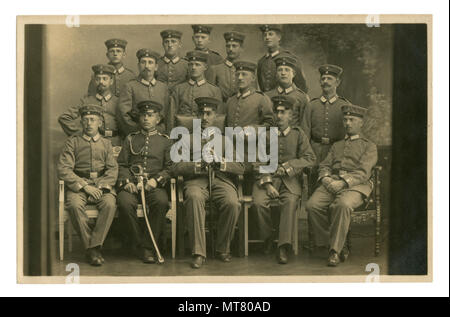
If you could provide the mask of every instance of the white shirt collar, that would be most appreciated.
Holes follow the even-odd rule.
[[[285,130],[280,132],[280,130],[278,130],[278,135],[280,136],[282,134],[285,136],[287,136],[291,130],[291,128],[289,125]]]
[[[269,56],[273,58],[274,57],[276,56],[281,52],[278,50],[272,53],[267,52],[266,55],[266,57],[270,57]]]
[[[354,134],[356,135],[348,136],[350,135],[345,135],[345,140],[349,140],[348,139],[352,140],[352,141],[360,138],[360,135],[358,134]]]
[[[227,59],[224,60],[225,65],[229,66],[227,67],[232,67],[233,65],[233,63]]]
[[[154,78],[150,81],[144,80],[146,79],[141,78],[140,81],[143,84],[147,86],[151,86],[149,85],[155,86],[156,83],[156,79]]]
[[[123,73],[125,70],[124,66],[122,66],[118,68],[117,71],[119,74]]]
[[[244,98],[248,97],[251,93],[251,91],[249,88],[247,91],[242,94],[239,92],[238,91],[237,96],[238,100],[240,98]]]
[[[109,101],[111,98],[112,96],[109,92],[108,94],[103,96],[103,95],[97,93],[96,96],[96,98],[100,101],[104,99],[105,101]]]
[[[280,94],[284,92],[286,94],[288,94],[293,91],[293,86],[291,86],[285,89],[280,86],[279,85],[277,89]]]
[[[98,133],[93,137],[91,137],[83,133],[82,138],[89,142],[92,140],[95,142],[97,142],[100,138],[100,134]]]
[[[196,81],[192,79],[189,79],[188,83],[193,86],[196,84],[198,85],[196,86],[201,86],[207,82],[205,81],[207,80],[203,79],[199,81]]]
[[[177,56],[176,56],[172,59],[168,58],[170,57],[164,56],[163,59],[167,64],[171,62],[174,64],[175,64],[181,59]]]
[[[338,96],[336,95],[334,96],[328,100],[325,96],[321,96],[320,99],[322,103],[324,103],[328,101],[331,104],[335,102],[338,98]]]

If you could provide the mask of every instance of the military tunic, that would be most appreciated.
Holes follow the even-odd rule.
[[[137,180],[132,173],[130,169],[135,164],[140,165],[148,179],[154,178],[157,182],[157,187],[145,192],[146,202],[148,206],[147,211],[149,215],[150,226],[157,242],[163,235],[165,224],[165,216],[169,208],[168,201],[168,196],[164,186],[170,178],[169,170],[172,164],[170,157],[171,139],[155,130],[151,132],[140,131],[132,133],[126,137],[121,153],[118,158],[119,170],[117,185],[119,193],[117,200],[120,217],[126,227],[133,243],[137,246],[153,250],[153,245],[147,228],[142,221],[137,218],[136,212],[137,206],[140,201],[137,194],[132,194],[123,189],[129,183],[137,183]]]
[[[291,97],[295,102],[293,105],[293,110],[292,117],[290,123],[291,126],[293,127],[297,126],[298,128],[301,124],[304,113],[305,108],[308,102],[308,96],[300,89],[294,84],[291,86],[285,89],[280,86],[278,86],[274,89],[267,92],[267,95],[271,98],[278,95],[285,95]]]
[[[119,99],[110,93],[106,93],[105,95],[96,94],[93,96],[86,96],[82,98],[79,105],[72,106],[57,119],[65,133],[69,136],[76,134],[81,134],[83,128],[81,123],[79,109],[85,105],[89,104],[93,104],[101,106],[104,108],[104,128],[100,132],[108,139],[112,142],[113,146],[121,146],[121,141],[119,135],[119,129],[116,115]]]
[[[177,114],[197,116],[198,111],[198,107],[195,101],[196,98],[201,97],[211,97],[220,100],[222,98],[220,89],[216,86],[203,79],[199,81],[195,81],[191,79],[174,87],[170,100],[170,108],[168,116],[169,120],[169,131],[175,126],[175,117]],[[219,113],[223,113],[223,105],[220,104],[217,111]]]
[[[192,254],[200,255],[206,257],[206,250],[205,221],[206,212],[205,207],[206,201],[209,197],[208,182],[208,176],[206,170],[202,168],[202,162],[191,162],[194,156],[193,152],[192,135],[190,137],[191,161],[174,163],[172,171],[172,175],[181,175],[185,178],[184,192],[185,198],[184,205],[186,212],[187,227],[192,251]],[[216,229],[217,229],[216,251],[222,253],[230,253],[230,245],[233,238],[234,231],[240,212],[240,203],[238,199],[237,190],[235,183],[235,176],[244,174],[244,167],[243,163],[237,162],[222,162],[219,169],[215,171],[215,176],[212,183],[212,202],[218,212]],[[225,137],[222,136],[222,154],[224,153]],[[202,148],[208,140],[202,139]]]
[[[122,65],[118,69],[117,67],[114,76],[114,82],[112,86],[112,91],[115,96],[120,97],[120,93],[125,90],[125,85],[131,80],[136,78],[136,74],[131,70]],[[88,91],[88,95],[96,95],[97,91],[94,75],[89,82]]]
[[[306,204],[306,208],[309,214],[317,245],[330,245],[330,249],[332,249],[339,253],[342,249],[344,245],[351,219],[351,212],[362,204],[364,198],[369,196],[370,192],[372,191],[373,185],[370,181],[371,172],[377,161],[377,148],[375,144],[362,135],[356,135],[352,136],[348,136],[344,139],[333,144],[326,158],[319,166],[319,181],[324,177],[329,176],[336,180],[344,180],[347,186],[336,194],[328,192],[324,185],[320,185]]]
[[[139,130],[137,123],[132,118],[129,113],[131,111],[137,111],[136,107],[139,102],[148,100],[155,101],[161,104],[163,107],[161,114],[165,120],[158,126],[158,131],[163,132],[165,131],[165,121],[168,115],[169,95],[168,85],[154,78],[150,82],[140,77],[138,77],[127,84],[124,92],[119,99],[119,112],[118,119],[122,130],[128,134]]]
[[[277,77],[276,79],[277,68],[274,60],[281,54],[286,54],[293,55],[288,50],[280,49],[272,53],[267,53],[258,61],[257,68],[257,74],[259,89],[264,92],[267,92],[277,87]],[[293,80],[297,87],[306,92],[308,91],[305,77],[303,73],[301,62],[297,62],[297,73]]]
[[[336,95],[328,100],[325,96],[313,99],[306,106],[301,126],[305,133],[310,138],[312,147],[316,155],[318,164],[326,157],[331,146],[335,142],[343,139],[345,135],[345,131],[343,125],[343,115],[341,109],[342,106],[349,103],[349,101],[342,97]]]
[[[304,168],[313,166],[315,161],[315,156],[312,150],[308,139],[302,130],[297,127],[289,127],[281,132],[279,130],[278,143],[278,164],[285,169],[286,175],[280,177],[273,174],[258,174],[256,177],[257,180],[253,187],[253,199],[256,212],[260,236],[264,241],[272,236],[272,224],[270,208],[270,201],[272,200],[267,194],[267,190],[262,186],[266,183],[271,183],[279,193],[279,200],[281,204],[281,208],[278,243],[278,247],[287,244],[292,244],[294,240],[293,224],[295,220],[296,211],[302,191],[302,187],[299,180],[299,176]]]
[[[67,188],[66,197],[66,207],[74,225],[82,240],[83,244],[86,249],[96,247],[102,245],[112,223],[115,213],[115,194],[114,186],[116,182],[118,174],[118,166],[113,151],[111,142],[98,134],[92,138],[83,134],[82,136],[76,135],[69,137],[60,155],[57,167],[59,178],[64,181]],[[89,225],[89,219],[85,211],[87,203],[95,203],[99,211],[99,215],[94,230]],[[100,189],[104,192],[99,200],[95,201],[93,197],[89,196],[81,189],[87,185],[91,185]]]
[[[207,53],[208,57],[207,58],[207,62],[208,68],[205,72],[205,76],[206,80],[212,83],[213,79],[212,66],[221,64],[224,60],[222,56],[218,53],[214,51],[209,49],[201,50],[196,48],[195,50]]]
[[[232,62],[226,59],[222,63],[217,65],[211,66],[211,82],[217,85],[221,89],[223,101],[226,102],[228,98],[235,94],[238,90],[236,82],[235,74],[236,70]]]
[[[177,85],[188,80],[189,79],[188,72],[188,63],[186,60],[179,57],[178,56],[171,59],[163,55],[158,61],[158,69],[155,75],[156,79],[163,82],[168,85],[170,91]]]

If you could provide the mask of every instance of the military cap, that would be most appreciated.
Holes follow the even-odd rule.
[[[114,67],[111,65],[98,64],[92,66],[92,69],[95,74],[108,74],[113,75],[115,72],[116,71]]]
[[[139,60],[144,57],[150,57],[155,59],[156,60],[160,57],[159,53],[158,53],[146,48],[142,48],[137,51],[136,55],[138,59]]]
[[[163,106],[159,103],[155,101],[150,100],[146,100],[138,103],[136,107],[137,107],[139,114],[148,113],[152,113],[159,112],[162,110]]]
[[[252,63],[253,62],[242,61],[238,61],[234,63],[234,65],[236,69],[236,71],[242,70],[249,71],[255,73],[256,69],[256,64]]]
[[[343,72],[343,68],[340,67],[340,66],[328,64],[324,64],[326,65],[322,65],[319,67],[319,71],[321,76],[327,74],[335,76],[337,78],[339,78]]]
[[[295,69],[297,69],[297,59],[295,56],[291,55],[284,55],[276,58],[275,61],[274,61],[277,67],[280,66],[289,66]]]
[[[94,115],[103,116],[104,110],[101,106],[93,104],[88,104],[81,107],[80,106],[79,112],[81,117],[85,116],[86,115]]]
[[[212,27],[207,25],[192,25],[193,32],[194,34],[199,33],[210,34],[212,29]]]
[[[163,30],[160,34],[162,38],[162,39],[171,38],[176,38],[181,39],[182,35],[182,31],[172,30],[168,29],[170,30]]]
[[[212,111],[212,110],[216,111],[220,101],[214,98],[210,97],[197,97],[199,98],[195,98],[195,101],[198,106],[198,108],[199,112],[208,111]]]
[[[196,51],[191,51],[187,52],[186,57],[187,60],[190,61],[199,61],[204,62],[206,63],[208,59],[208,53],[202,52],[203,51],[194,50]]]
[[[282,95],[278,95],[271,98],[273,105],[273,107],[274,111],[281,110],[285,110],[292,109],[294,103],[292,99],[287,96]]]
[[[266,24],[259,27],[262,32],[267,32],[272,30],[275,31],[281,32],[281,25],[277,24]]]
[[[244,42],[245,36],[245,35],[239,32],[233,31],[229,32],[225,32],[223,36],[224,36],[225,41],[236,41],[242,43]]]
[[[126,40],[120,39],[108,39],[110,40],[106,40],[105,43],[106,47],[109,49],[113,47],[120,47],[124,49],[126,48],[127,42]]]
[[[343,115],[355,116],[358,117],[363,118],[367,111],[367,109],[356,105],[348,104],[346,104],[341,107],[341,108]]]

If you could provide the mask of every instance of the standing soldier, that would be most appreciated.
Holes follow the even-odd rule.
[[[293,79],[298,71],[297,68],[297,59],[292,55],[280,55],[275,59],[276,69],[277,87],[266,93],[270,98],[279,95],[285,95],[291,97],[295,101],[292,110],[293,111],[290,126],[292,127],[300,127],[303,116],[305,107],[308,102],[308,97],[305,92],[304,92],[293,83]]]
[[[112,88],[112,93],[118,97],[125,87],[125,84],[136,77],[135,73],[131,70],[127,68],[123,65],[123,60],[126,55],[126,49],[127,41],[120,39],[110,39],[104,42],[107,48],[106,55],[109,61],[108,65],[109,64],[113,66],[115,70],[114,75],[114,84]],[[88,88],[88,95],[96,95],[96,84],[94,79],[91,79]]]
[[[182,36],[182,32],[174,30],[165,30],[160,33],[162,39],[162,43],[165,53],[163,56],[158,59],[158,69],[156,75],[157,79],[167,84],[170,90],[172,90],[174,86],[188,80],[188,62],[184,59],[179,57],[179,50],[182,46],[181,38]]]
[[[288,51],[280,47],[281,35],[281,25],[264,25],[259,28],[262,31],[264,44],[267,48],[267,52],[258,62],[258,83],[261,91],[266,92],[277,87],[276,72],[276,66],[273,60],[280,54],[292,54]],[[300,63],[297,59],[297,65],[296,67],[298,71],[293,81],[299,89],[305,92],[308,91],[305,77]]]
[[[66,206],[76,230],[80,236],[87,253],[89,263],[94,266],[101,266],[104,262],[101,252],[101,248],[111,226],[115,213],[115,192],[114,187],[118,174],[118,168],[110,141],[102,137],[99,133],[99,128],[102,124],[103,107],[95,105],[85,105],[79,109],[83,128],[83,134],[69,137],[60,155],[58,165],[58,174],[60,179],[64,181],[68,189],[66,193]],[[95,204],[100,211],[94,228],[90,228],[89,219],[85,211],[87,203]]]
[[[278,168],[274,174],[259,174],[256,178],[257,180],[253,187],[253,199],[257,217],[260,236],[265,241],[266,251],[272,244],[272,227],[270,203],[271,199],[279,199],[281,206],[278,243],[278,262],[285,265],[288,261],[288,250],[292,246],[296,232],[293,231],[293,225],[296,220],[296,211],[302,190],[299,178],[303,168],[313,166],[315,161],[315,156],[312,150],[308,139],[302,130],[298,127],[292,127],[289,122],[292,118],[293,112],[293,104],[289,98],[285,96],[276,96],[272,98],[276,115],[278,130]]]
[[[243,48],[243,44],[245,37],[245,35],[241,33],[232,31],[234,32],[225,32],[224,35],[226,46],[227,58],[220,64],[211,66],[211,71],[212,75],[211,82],[217,85],[221,89],[222,93],[223,101],[226,102],[228,98],[237,92],[237,88],[235,74],[236,70],[233,63],[240,58],[240,55]]]
[[[103,116],[104,120],[104,124],[100,129],[101,134],[106,138],[110,140],[113,146],[121,146],[121,139],[119,135],[118,125],[116,116],[118,104],[118,99],[111,90],[114,85],[114,74],[115,70],[113,66],[109,65],[102,65],[101,64],[92,66],[94,81],[96,88],[96,93],[93,95],[82,97],[80,105],[72,106],[57,119],[65,133],[69,136],[76,134],[80,134],[83,130],[82,122],[80,122],[80,108],[88,104],[95,104],[101,106],[104,112]]]
[[[201,267],[206,257],[205,215],[206,217],[205,204],[208,196],[218,211],[216,249],[220,260],[227,262],[231,261],[230,250],[230,246],[240,211],[240,204],[238,199],[237,190],[234,180],[236,175],[243,174],[244,170],[243,164],[238,162],[225,162],[221,152],[216,158],[222,158],[221,162],[215,161],[211,163],[215,171],[215,176],[212,182],[211,193],[211,197],[209,197],[208,182],[208,175],[206,171],[206,165],[205,161],[199,162],[183,162],[175,163],[173,167],[173,175],[183,175],[186,180],[184,187],[185,202],[187,225],[192,251],[193,259],[191,263],[191,267],[197,269]],[[201,120],[201,129],[207,129],[212,127],[216,119],[218,105],[220,104],[220,100],[206,97],[194,99],[198,105],[198,116]],[[202,139],[202,149],[205,143],[213,139]],[[224,137],[212,134],[214,138],[218,137],[222,138],[222,146],[224,143]],[[190,149],[193,149],[192,144],[192,134],[190,137]],[[208,131],[203,130],[206,135]],[[192,156],[196,156],[191,152]]]
[[[311,145],[316,155],[317,161],[317,166],[327,155],[329,150],[334,142],[344,139],[345,133],[342,123],[342,114],[341,107],[350,101],[337,95],[336,90],[340,83],[340,80],[343,70],[340,66],[326,64],[319,67],[320,76],[320,83],[323,92],[321,98],[313,98],[306,106],[301,126],[303,130],[310,139]]]
[[[176,86],[175,87],[171,96],[170,107],[170,111],[168,117],[170,123],[168,132],[175,126],[175,116],[178,114],[193,116],[197,116],[198,111],[195,99],[199,97],[210,97],[221,100],[221,92],[218,87],[208,82],[205,78],[205,72],[208,67],[207,60],[209,55],[201,51],[191,51],[187,53],[186,59],[188,60],[189,72],[189,80]],[[219,113],[223,113],[222,104],[219,105]]]
[[[138,103],[149,100],[157,102],[163,106],[161,113],[163,117],[162,118],[166,117],[169,103],[169,92],[167,84],[155,79],[155,73],[158,69],[158,64],[159,54],[149,49],[144,48],[137,51],[136,55],[138,60],[138,68],[140,73],[138,77],[128,82],[123,93],[120,98],[119,103],[119,123],[122,127],[122,130],[128,134],[139,130],[139,126],[131,117],[130,112],[136,112]],[[156,128],[161,132],[165,132],[166,128],[166,124],[162,123]]]
[[[196,50],[203,52],[207,54],[207,62],[208,68],[205,74],[207,80],[212,82],[211,66],[220,64],[224,61],[220,54],[208,48],[210,41],[210,34],[212,30],[212,27],[207,25],[192,25],[193,35],[192,39]]]
[[[156,263],[155,250],[147,228],[137,217],[136,210],[139,202],[137,185],[137,179],[132,172],[133,168],[139,166],[147,180],[144,187],[146,200],[148,207],[150,225],[156,242],[162,238],[165,225],[165,216],[169,208],[168,197],[165,187],[166,182],[170,179],[169,170],[171,166],[170,152],[171,141],[167,136],[160,133],[155,129],[161,118],[160,113],[163,106],[153,101],[142,101],[136,106],[139,112],[136,119],[139,123],[140,131],[128,135],[118,158],[119,167],[118,188],[118,196],[117,200],[120,216],[125,226],[129,228],[129,233],[135,247],[139,250],[140,256],[144,263]]]
[[[321,184],[308,201],[306,205],[317,245],[322,246],[329,246],[328,266],[337,266],[341,261],[345,261],[349,254],[348,249],[344,247],[351,219],[351,212],[362,204],[372,190],[373,185],[370,181],[371,172],[377,161],[377,149],[375,144],[361,134],[363,119],[366,109],[355,105],[342,105],[343,123],[346,134],[345,139],[334,143],[325,160],[320,163],[318,180]]]

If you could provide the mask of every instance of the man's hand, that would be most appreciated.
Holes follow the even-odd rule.
[[[271,198],[274,199],[279,197],[279,193],[272,184],[268,183],[269,184],[265,184],[265,187],[267,195]]]
[[[145,185],[145,190],[150,191],[152,189],[156,188],[157,186],[157,182],[154,178],[150,178],[152,179],[149,179]]]
[[[275,175],[279,176],[283,176],[286,175],[286,171],[284,167],[280,166],[275,173]]]
[[[329,184],[330,184],[334,181],[333,180],[331,177],[327,176],[325,177],[323,177],[321,181],[322,184],[327,188]]]
[[[137,193],[138,191],[137,186],[133,183],[129,183],[125,185],[124,190],[128,192],[134,194],[132,193]]]
[[[334,194],[345,188],[346,184],[345,182],[341,180],[331,182],[327,187],[327,190]]]
[[[91,185],[86,185],[83,189],[87,194],[91,196],[96,200],[100,199],[101,198],[103,194],[102,190]]]

